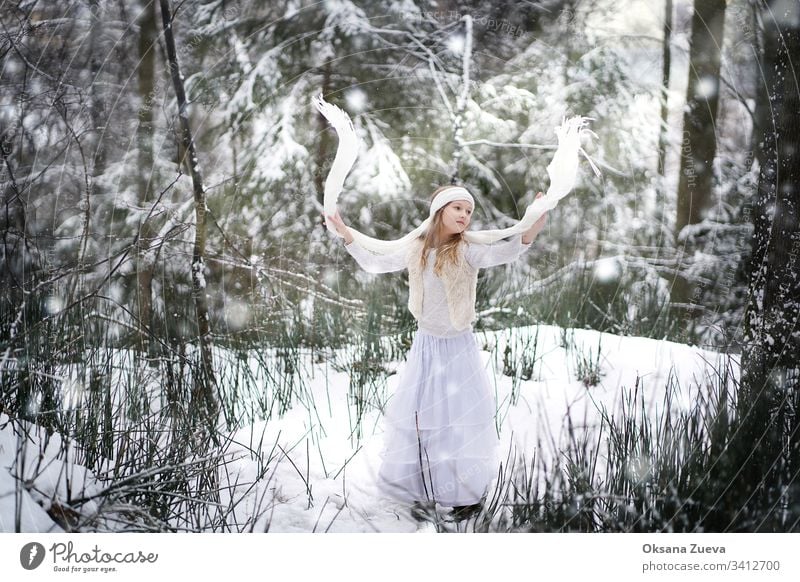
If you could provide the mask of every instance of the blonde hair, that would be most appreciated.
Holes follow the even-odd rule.
[[[438,247],[434,269],[436,275],[441,276],[443,268],[447,265],[455,266],[458,262],[458,255],[459,245],[466,242],[464,235],[464,231],[452,235]],[[442,216],[444,209],[446,205],[435,212],[431,225],[424,236],[424,242],[420,262],[423,271],[427,264],[428,253],[431,248],[434,248],[434,239],[441,240]],[[451,187],[451,185],[446,185],[438,188],[431,194],[430,201],[432,202],[439,193],[446,189]]]

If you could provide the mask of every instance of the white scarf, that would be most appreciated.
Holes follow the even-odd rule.
[[[576,179],[579,153],[584,155],[598,177],[601,173],[580,145],[580,137],[584,132],[594,135],[586,126],[590,118],[576,116],[562,122],[555,130],[558,140],[558,147],[547,169],[550,180],[550,186],[546,194],[528,206],[522,219],[511,228],[464,232],[464,238],[469,242],[488,244],[528,230],[547,211],[555,207],[560,199],[567,195],[573,187]],[[326,101],[319,95],[311,99],[314,105],[336,130],[339,141],[335,159],[325,183],[324,194],[324,211],[326,215],[334,215],[345,178],[354,164],[358,154],[358,140],[350,117],[338,107]],[[424,234],[432,223],[434,213],[446,203],[456,199],[474,202],[465,188],[455,186],[439,193],[432,203],[428,218],[402,238],[394,240],[380,240],[364,234],[348,226],[353,237],[362,247],[379,254],[388,254],[405,247],[412,241]],[[330,221],[325,221],[328,229],[339,237],[343,237],[334,227]]]

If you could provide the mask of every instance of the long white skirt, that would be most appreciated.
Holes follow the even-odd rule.
[[[388,401],[384,421],[384,441],[377,485],[391,497],[404,502],[432,501],[445,506],[469,505],[479,502],[496,473],[499,463],[497,448],[499,443],[494,420],[496,408],[489,377],[481,362],[478,348],[472,330],[458,336],[444,339],[418,330],[408,354],[405,369],[400,372],[397,388]]]

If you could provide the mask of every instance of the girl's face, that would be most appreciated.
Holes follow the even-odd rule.
[[[451,235],[460,233],[466,230],[469,225],[471,219],[473,208],[471,203],[466,200],[454,200],[443,207],[442,211],[441,226],[442,230],[445,235]]]

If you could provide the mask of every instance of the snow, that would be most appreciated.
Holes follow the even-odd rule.
[[[348,177],[346,185],[357,191],[368,193],[371,201],[379,202],[387,199],[406,197],[411,189],[411,181],[402,164],[401,160],[395,152],[390,141],[372,120],[365,118],[366,126],[369,137],[369,145],[360,152],[355,165]]]
[[[233,299],[228,299],[226,302],[225,313],[225,320],[229,328],[233,330],[238,330],[244,328],[252,319],[252,315],[250,305],[246,302]]]
[[[326,29],[338,28],[344,36],[352,36],[357,34],[368,27],[369,21],[364,11],[353,3],[347,0],[325,0],[324,5],[324,10],[327,14],[325,25]]]
[[[717,82],[712,76],[704,76],[698,80],[695,92],[695,96],[700,99],[709,99],[715,96],[717,92]]]
[[[359,87],[354,87],[346,91],[345,98],[349,110],[355,114],[362,112],[366,109],[368,101],[367,93]]]
[[[465,49],[465,38],[463,34],[459,33],[450,36],[446,42],[447,48],[453,53],[457,55],[463,54]]]
[[[296,135],[295,118],[298,113],[296,106],[300,99],[297,85],[287,98],[277,104],[275,108],[268,107],[253,120],[253,135],[263,136],[259,141],[259,150],[264,153],[256,158],[256,178],[269,183],[276,182],[286,178],[288,168],[309,158],[310,154],[307,148],[299,142]],[[246,106],[249,110],[254,107],[251,103]],[[248,91],[246,95],[249,100],[251,95]],[[243,94],[241,89],[237,94]]]
[[[98,488],[90,483],[94,479],[84,467],[69,461],[73,454],[68,444],[63,442],[58,433],[49,437],[43,428],[20,421],[11,421],[7,415],[0,413],[0,532],[13,532],[16,528],[16,515],[19,510],[19,530],[31,532],[63,532],[62,528],[53,521],[47,513],[56,499],[60,500],[96,492]],[[96,510],[96,503],[90,502],[84,507],[85,511]],[[27,436],[22,430],[24,426]]]
[[[612,282],[618,279],[621,273],[621,269],[618,261],[614,258],[603,258],[596,261],[594,268],[595,277],[602,283],[607,283]]]
[[[64,300],[60,297],[55,295],[51,295],[46,298],[45,303],[45,309],[48,314],[55,314],[61,311],[64,305]]]
[[[595,116],[599,139],[594,155],[621,171],[601,183],[583,178],[584,198],[573,200],[576,212],[564,213],[560,240],[610,244],[636,253],[634,241],[653,238],[661,227],[653,218],[666,191],[665,208],[673,207],[681,148],[682,108],[688,74],[687,0],[676,2],[668,140],[670,144],[665,182],[651,179],[657,152],[663,6],[644,0],[629,0],[623,10],[612,0],[594,2],[584,27],[560,42],[547,36],[516,46],[518,57],[471,73],[471,25],[448,28],[449,38],[431,37],[444,43],[452,54],[436,53],[437,58],[467,57],[432,80],[427,72],[399,66],[407,60],[396,48],[374,57],[375,28],[388,12],[404,30],[422,27],[424,14],[412,0],[391,0],[381,14],[368,14],[350,0],[327,0],[320,5],[324,31],[305,29],[303,3],[290,2],[280,20],[292,26],[269,24],[273,10],[242,9],[225,2],[197,3],[195,20],[203,22],[181,56],[198,80],[219,77],[219,106],[207,120],[196,119],[199,152],[217,172],[207,183],[220,183],[235,172],[237,189],[217,215],[226,230],[252,238],[251,264],[261,264],[265,250],[285,232],[306,236],[314,173],[319,169],[320,123],[307,104],[309,95],[320,90],[317,68],[333,60],[334,90],[342,91],[365,145],[342,198],[363,205],[343,205],[343,214],[359,218],[357,225],[374,227],[383,203],[409,202],[432,177],[441,175],[451,160],[450,102],[439,103],[441,82],[460,100],[458,138],[476,144],[461,155],[465,176],[484,191],[488,210],[508,192],[517,201],[528,187],[540,189],[548,146],[554,142],[552,128],[570,107]],[[242,450],[237,465],[241,482],[258,481],[244,504],[252,516],[263,494],[270,509],[256,527],[273,531],[411,531],[414,525],[399,506],[378,498],[372,480],[382,439],[379,411],[367,409],[360,425],[363,435],[353,435],[354,405],[348,399],[351,378],[328,362],[309,362],[299,370],[302,396],[282,418],[250,423],[235,434],[244,443],[263,433],[258,457]],[[562,329],[541,326],[541,346],[532,381],[517,381],[503,375],[500,345],[530,330],[518,329],[478,336],[496,351],[481,352],[495,384],[503,446],[527,457],[554,456],[554,450],[538,451],[536,443],[554,435],[562,445],[567,417],[591,434],[604,406],[614,410],[641,377],[647,407],[661,405],[673,371],[683,391],[675,406],[689,407],[704,382],[705,358],[715,363],[717,355],[679,344],[575,330],[576,349],[561,347]],[[140,260],[151,266],[159,256],[166,273],[153,281],[153,312],[173,314],[177,333],[192,333],[165,298],[167,290],[188,297],[193,290],[185,283],[191,255],[181,226],[192,222],[191,178],[184,176],[173,186],[172,88],[159,82],[145,101],[153,116],[153,165],[139,168],[134,119],[128,149],[110,148],[103,174],[93,177],[92,234],[87,243],[111,257],[132,239],[146,217],[156,232]],[[19,423],[0,416],[0,530],[15,530],[18,510],[23,531],[60,531],[46,511],[54,499],[66,502],[65,474],[81,473],[81,487],[97,487],[97,479],[41,431],[20,450]],[[85,176],[71,156],[58,163],[37,154],[19,181],[58,172],[30,202],[30,226],[54,221],[57,241],[46,251],[72,259],[85,217],[74,212],[87,202],[70,194]],[[9,127],[28,127],[35,151],[51,151],[63,137],[42,110],[0,105],[0,116]],[[641,319],[637,306],[654,291],[658,305],[669,301],[669,283],[652,268],[628,288],[630,323]],[[732,263],[717,249],[694,250],[688,274],[699,277],[724,268],[726,285],[733,279]],[[398,76],[412,70],[403,93],[387,96],[371,72],[357,67],[396,64]],[[224,320],[229,330],[245,329],[258,315],[246,302],[224,296]],[[586,388],[575,363],[602,340],[600,385]],[[88,378],[58,371],[64,405],[73,405],[91,390]],[[682,230],[681,243],[740,227],[708,219]],[[596,278],[608,282],[628,273],[625,261],[608,258],[594,261]],[[720,125],[721,154],[752,133],[744,116],[742,126]],[[400,124],[397,103],[439,107],[440,123],[435,112]],[[152,193],[167,192],[152,209],[141,203],[135,181],[149,178]],[[268,399],[277,388],[256,357],[250,367]],[[726,77],[741,87],[751,112],[755,107],[740,68],[732,61]],[[798,18],[797,2],[777,0],[775,19]],[[125,285],[110,283],[107,294],[122,306],[130,305]],[[45,311],[53,316],[63,310],[65,295],[45,297]],[[28,95],[47,95],[49,85],[33,77],[25,88]],[[702,79],[698,94],[710,98],[719,88],[713,80]],[[136,270],[131,256],[116,269],[126,282]],[[319,277],[334,288],[340,273],[328,265]],[[129,318],[120,310],[110,336],[122,333]],[[263,480],[259,471],[277,442],[280,446]],[[741,191],[749,192],[758,176],[756,169],[742,179]],[[476,38],[475,63],[486,62],[485,44]],[[397,385],[397,374],[380,385],[386,399]],[[0,367],[19,365],[8,346]],[[24,68],[12,57],[5,69],[12,77]],[[744,237],[724,253],[735,257],[749,239]],[[299,304],[306,318],[314,314],[314,299]],[[210,202],[221,202],[227,191],[210,189]],[[199,264],[195,270],[201,287],[206,288],[206,272]],[[214,362],[225,367],[235,356],[223,353]],[[246,36],[249,23],[263,21],[263,28]],[[220,240],[209,239],[209,253],[222,248]],[[202,38],[212,49],[205,56],[196,40]],[[208,278],[209,298],[215,297],[215,278]],[[643,470],[639,459],[631,459],[631,472]],[[755,290],[756,304],[763,304],[763,290]],[[124,107],[114,118],[127,123]],[[45,404],[33,399],[31,413]],[[373,277],[358,271],[357,281]],[[780,339],[765,333],[767,344]],[[387,364],[402,371],[402,361]],[[91,310],[88,317],[109,317]],[[104,277],[106,266],[91,276]]]
[[[673,410],[688,410],[697,400],[722,364],[724,356],[686,345],[637,337],[624,337],[588,330],[566,330],[553,326],[544,325],[475,334],[495,392],[502,459],[512,451],[519,461],[558,461],[558,450],[568,443],[568,420],[592,442],[603,410],[619,416],[621,403],[635,391],[651,422],[658,422],[664,407],[666,386],[676,386],[672,401]],[[298,368],[302,399],[280,417],[250,423],[230,435],[235,443],[228,451],[235,460],[220,472],[222,480],[233,485],[230,495],[244,495],[237,521],[258,514],[255,531],[286,532],[415,532],[416,524],[402,505],[379,495],[375,482],[383,436],[380,411],[370,407],[363,411],[360,436],[354,430],[355,407],[349,396],[350,374],[334,369],[334,362],[352,361],[354,353],[346,348],[325,361],[304,361]],[[0,531],[15,531],[15,508],[21,509],[20,530],[28,532],[61,531],[46,512],[54,500],[66,504],[68,485],[73,496],[95,492],[101,489],[95,475],[72,461],[74,449],[57,435],[47,438],[44,430],[29,426],[30,441],[19,438],[21,423],[0,414]],[[505,345],[518,346],[520,340],[538,333],[538,346],[533,377],[527,382],[502,375]],[[576,373],[576,356],[596,354],[599,341],[601,348],[600,384],[586,387]],[[393,361],[386,367],[397,372],[386,377],[384,398],[393,394],[406,361]],[[275,389],[258,363],[263,354],[250,360],[250,371],[267,393]],[[219,367],[237,356],[216,349],[214,359]],[[14,499],[18,475],[25,476],[18,503]],[[631,459],[630,471],[643,471],[642,460]],[[565,349],[561,343],[566,334],[573,343]],[[84,505],[79,510],[89,512],[97,507]],[[77,379],[68,388],[79,392]],[[231,381],[230,376],[219,375],[222,381]],[[739,364],[733,360],[734,378]],[[155,381],[152,390],[161,389]]]

